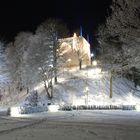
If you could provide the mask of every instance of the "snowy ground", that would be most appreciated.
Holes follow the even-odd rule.
[[[64,139],[71,140],[139,140],[140,138],[140,113],[135,111],[75,111],[63,112],[59,112],[51,113],[51,112],[27,115],[23,115],[22,118],[16,118],[4,117],[4,116],[0,118],[0,139],[3,140],[39,140],[37,139],[44,140],[66,140]]]
[[[39,140],[37,139],[44,140],[48,139],[55,140],[66,140],[64,139],[71,140],[107,140],[140,140],[140,112],[134,111],[112,111],[71,111],[65,112],[61,111],[57,112],[47,112],[35,114],[26,115],[22,115],[16,118],[3,116],[6,110],[2,107],[6,105],[7,108],[10,104],[14,105],[23,104],[24,100],[28,95],[22,94],[17,95],[13,94],[9,99],[8,96],[2,101],[0,110],[3,110],[0,114],[0,140]],[[72,71],[64,72],[60,75],[58,81],[60,82],[54,86],[54,97],[51,102],[54,104],[62,106],[65,105],[88,105],[107,105],[117,105],[115,104],[124,105],[136,105],[140,103],[140,87],[135,88],[133,83],[124,78],[113,78],[113,96],[111,100],[109,97],[110,77],[107,72],[101,72],[99,68],[92,68],[79,71]],[[41,96],[45,96],[44,91],[43,85],[39,84],[36,88]],[[44,102],[42,99],[40,102]]]
[[[59,84],[55,85],[54,92],[54,100],[53,98],[54,103],[57,103],[61,105],[65,104],[74,105],[86,105],[88,102],[88,105],[117,105],[115,104],[124,105],[128,105],[139,104],[140,102],[140,87],[134,88],[134,83],[126,79],[121,77],[121,78],[114,77],[112,87],[113,85],[113,92],[112,90],[113,97],[110,99],[109,95],[110,91],[110,76],[108,72],[101,72],[99,68],[91,68],[79,71],[69,71],[69,74],[63,73],[59,78]]]
[[[110,91],[110,76],[108,72],[103,71],[101,72],[100,68],[94,67],[95,68],[91,68],[80,70],[80,71],[75,69],[73,70],[64,70],[58,77],[58,84],[54,85],[54,92],[53,96],[54,96],[51,102],[51,104],[60,105],[58,106],[69,105],[77,106],[80,105],[132,105],[139,105],[140,108],[140,87],[134,88],[134,83],[124,78],[120,77],[113,77],[112,92],[112,98],[109,97]],[[11,95],[5,95],[5,97],[0,101],[1,106],[17,106],[25,104],[25,98],[30,95],[24,94],[15,94],[15,93]],[[41,97],[39,103],[40,104],[47,104],[46,94],[44,88],[44,84],[43,86],[40,82],[35,88],[35,90],[37,90]]]

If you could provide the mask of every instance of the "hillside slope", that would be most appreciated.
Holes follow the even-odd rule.
[[[80,71],[79,70],[75,71],[65,71],[60,74],[58,80],[58,84],[54,86],[54,97],[51,102],[53,103],[51,104],[68,105],[86,105],[84,104],[93,105],[112,105],[110,104],[116,105],[114,104],[130,105],[139,104],[140,102],[140,87],[137,87],[137,90],[134,86],[134,83],[124,78],[113,78],[113,82],[112,86],[113,86],[112,91],[113,95],[111,99],[109,96],[110,92],[110,77],[108,73],[109,72],[103,72],[98,68],[90,68],[88,69],[84,69]],[[0,101],[1,106],[8,106],[22,104],[28,95],[23,92],[24,93],[19,94],[5,95],[4,96],[3,100]],[[38,90],[38,92],[43,98],[42,98],[43,100],[46,95],[45,90],[44,91],[44,87],[41,83],[34,89]],[[42,101],[45,102],[44,100]]]
[[[111,98],[109,97],[110,91],[110,75],[106,72],[100,72],[99,68],[94,69],[94,68],[90,69],[87,69],[75,72],[71,72],[69,75],[63,74],[59,80],[60,82],[59,84],[55,86],[54,93],[54,99],[53,99],[55,103],[57,102],[60,104],[82,105],[86,104],[88,99],[88,105],[98,105],[117,104],[125,104],[129,105],[140,103],[140,87],[137,87],[137,89],[134,88],[134,83],[124,78],[113,78],[112,89],[114,90],[112,91],[113,97]]]

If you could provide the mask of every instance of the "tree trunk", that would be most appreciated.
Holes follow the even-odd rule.
[[[44,82],[44,85],[48,98],[51,99],[51,96],[48,90],[48,88],[46,82]]]
[[[56,55],[57,51],[56,53],[57,45],[56,41],[54,42],[53,53],[54,59],[53,63],[54,73],[54,81],[56,85],[57,83],[57,53]]]
[[[55,74],[54,79],[55,84],[59,83],[58,82],[57,77],[57,71],[54,71],[54,76]]]
[[[111,73],[110,82],[110,98],[112,98],[112,75]]]
[[[27,87],[27,95],[29,92],[29,87]]]
[[[1,90],[0,88],[0,102],[2,98]]]
[[[51,94],[52,95],[50,95],[52,99],[53,97],[53,88],[52,81],[51,79],[50,86],[51,92],[50,90]]]
[[[79,68],[81,71],[82,67],[82,60],[79,60]]]

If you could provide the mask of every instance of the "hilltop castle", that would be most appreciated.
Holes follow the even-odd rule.
[[[90,52],[90,45],[83,36],[78,36],[74,33],[73,37],[66,38],[60,39],[58,40],[60,48],[60,55],[64,58],[62,59],[66,61],[63,63],[63,67],[76,67],[82,65],[80,66],[85,66],[90,65],[91,61]]]

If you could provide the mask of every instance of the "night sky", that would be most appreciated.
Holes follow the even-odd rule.
[[[95,32],[99,24],[103,23],[105,22],[105,18],[107,15],[107,7],[108,9],[111,2],[111,0],[89,0],[91,1],[85,0],[52,0],[40,1],[32,0],[24,1],[18,0],[16,1],[0,3],[0,35],[1,39],[9,41],[13,41],[14,38],[17,33],[21,31],[30,31],[34,32],[38,25],[46,19],[52,17],[61,18],[68,26],[71,30],[71,31],[80,28],[80,24],[83,28],[83,33],[84,35],[89,34],[92,41],[95,35]]]

